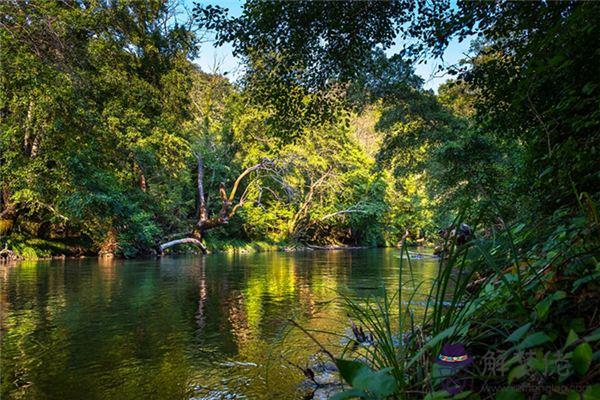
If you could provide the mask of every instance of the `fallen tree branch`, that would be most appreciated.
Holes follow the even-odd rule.
[[[173,239],[177,237],[188,236],[192,235],[192,233],[191,231],[187,231],[185,232],[181,232],[170,234],[165,236],[165,239]]]
[[[206,254],[207,250],[203,243],[199,240],[194,238],[184,238],[182,239],[174,240],[160,245],[159,247],[162,254],[166,249],[176,245],[183,244],[193,244],[199,247],[204,254]]]
[[[194,155],[197,160],[197,190],[198,202],[197,219],[192,232],[188,233],[189,237],[170,241],[159,245],[160,254],[163,254],[164,250],[170,247],[180,244],[193,244],[199,247],[202,252],[206,255],[207,250],[202,241],[206,230],[214,228],[228,223],[229,220],[244,203],[249,193],[248,189],[258,179],[254,179],[246,188],[237,203],[232,207],[238,189],[243,179],[253,172],[260,170],[272,170],[274,164],[271,160],[263,159],[260,163],[250,167],[243,171],[237,178],[229,194],[228,195],[224,183],[220,183],[219,192],[222,204],[218,215],[213,217],[209,218],[203,184],[204,174],[204,166],[201,154],[195,153]]]

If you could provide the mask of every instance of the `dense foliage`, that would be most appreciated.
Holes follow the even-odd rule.
[[[193,36],[187,29],[176,24],[165,30],[165,22],[169,17],[167,4],[159,1],[128,4],[117,3],[36,1],[32,2],[4,2],[1,6],[2,108],[2,143],[1,164],[4,234],[12,232],[19,236],[58,237],[86,236],[107,251],[114,251],[117,245],[125,255],[150,246],[161,226],[171,224],[185,202],[185,157],[189,154],[187,137],[191,134],[184,124],[189,118],[188,94],[194,69],[188,60],[194,50]],[[119,243],[113,243],[115,235],[119,235]]]
[[[230,184],[242,170],[265,159],[276,160],[277,174],[247,177],[244,205],[230,223],[209,233],[217,243],[228,238],[321,244],[396,244],[408,230],[411,239],[421,238],[448,224],[460,209],[494,224],[499,216],[507,220],[523,215],[548,215],[562,206],[576,206],[574,191],[597,195],[599,173],[593,162],[598,146],[597,51],[579,51],[593,42],[597,30],[595,5],[524,3],[435,4],[435,11],[426,3],[370,3],[246,2],[241,17],[231,19],[224,8],[197,5],[193,19],[181,17],[175,2],[158,0],[144,3],[68,2],[8,2],[2,4],[2,233],[10,247],[23,251],[32,238],[47,239],[42,254],[92,250],[129,256],[152,250],[168,235],[187,230],[195,222],[199,201],[196,188],[198,154],[203,159],[205,195],[209,215],[219,213],[219,182]],[[459,76],[440,87],[438,96],[424,90],[409,61],[428,51],[439,54],[453,34],[465,39],[479,33],[474,57],[455,71]],[[247,68],[236,86],[223,77],[199,72],[191,61],[200,49],[196,27],[214,30],[219,43],[230,41]],[[389,58],[382,49],[390,46],[399,31],[417,42]]]
[[[213,249],[227,242],[266,242],[277,245],[395,245],[403,241],[434,240],[436,230],[464,220],[476,228],[476,241],[452,251],[442,265],[431,307],[418,327],[401,312],[397,322],[412,332],[399,354],[393,337],[356,304],[352,312],[389,347],[374,348],[369,366],[338,359],[342,374],[355,390],[347,395],[377,398],[438,390],[440,384],[427,368],[444,340],[461,339],[480,356],[490,348],[513,356],[501,376],[476,375],[473,390],[485,392],[485,384],[507,385],[518,381],[538,386],[534,397],[550,393],[593,398],[597,376],[599,242],[597,204],[600,194],[600,94],[599,3],[590,2],[498,2],[402,1],[279,2],[247,0],[240,17],[230,17],[224,8],[199,4],[189,17],[174,0],[123,1],[83,0],[9,1],[0,2],[0,255],[31,257],[65,254],[116,254],[128,257],[157,251],[160,243],[190,229]],[[440,86],[437,94],[423,89],[423,80],[415,75],[413,61],[441,54],[453,38],[472,39],[472,57],[451,70],[455,78]],[[213,31],[218,44],[230,42],[245,66],[243,77],[233,84],[224,76],[200,71],[194,63],[203,30]],[[557,359],[542,359],[549,352],[568,361],[568,369],[557,371]],[[398,38],[408,44],[396,55],[386,53]],[[244,171],[238,190],[228,199],[226,191]],[[455,299],[449,309],[443,304],[447,293]],[[531,349],[527,362],[517,356]],[[381,384],[364,386],[370,378]],[[512,388],[506,396],[519,396]]]
[[[2,149],[1,156],[3,245],[26,256],[96,252],[129,256],[156,250],[158,242],[193,225],[198,208],[196,155],[203,157],[205,194],[210,215],[219,211],[219,182],[231,183],[243,169],[267,158],[277,161],[277,176],[248,177],[247,200],[232,222],[210,233],[216,244],[228,239],[321,244],[396,244],[407,229],[415,239],[432,230],[432,213],[422,168],[400,175],[396,164],[379,162],[386,129],[392,132],[391,123],[382,123],[383,115],[394,114],[398,119],[404,108],[423,101],[438,110],[434,96],[423,92],[411,66],[397,57],[389,59],[380,51],[366,51],[365,65],[350,88],[346,82],[333,83],[324,90],[313,91],[311,85],[288,77],[289,60],[264,49],[247,54],[248,72],[236,87],[220,76],[199,72],[191,61],[199,49],[197,36],[189,20],[178,24],[176,3],[160,0],[148,2],[7,2],[2,4]],[[371,47],[370,33],[384,28],[374,27],[364,34],[363,50]],[[437,115],[421,117],[422,110],[413,110],[414,119],[436,119]],[[397,91],[410,93],[395,100]],[[421,129],[409,124],[401,129]]]

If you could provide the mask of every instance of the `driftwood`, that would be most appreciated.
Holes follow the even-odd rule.
[[[166,249],[173,246],[180,244],[184,244],[188,243],[193,244],[199,247],[203,253],[207,252],[206,248],[203,243],[199,240],[194,238],[182,238],[184,239],[180,239],[167,242],[160,245],[160,249],[161,253]]]
[[[235,196],[243,179],[254,172],[263,169],[271,169],[274,165],[272,161],[265,159],[259,163],[244,170],[237,178],[228,195],[223,181],[220,185],[219,191],[221,200],[221,208],[218,214],[212,217],[208,215],[206,200],[203,183],[204,179],[204,167],[201,155],[196,153],[198,178],[197,179],[197,194],[198,198],[197,221],[191,232],[185,232],[179,236],[186,236],[186,237],[166,242],[159,245],[160,254],[163,254],[165,250],[173,246],[181,244],[194,244],[206,255],[207,250],[202,241],[205,231],[228,223],[229,219],[234,216],[236,212],[244,203],[248,194],[248,187],[243,193],[234,205]]]

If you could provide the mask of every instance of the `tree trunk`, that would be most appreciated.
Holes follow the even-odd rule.
[[[204,254],[208,253],[207,252],[206,248],[202,243],[200,240],[193,238],[184,238],[182,239],[174,240],[160,245],[160,249],[161,253],[163,253],[165,249],[179,244],[183,244],[187,243],[194,244],[199,247]]]
[[[4,184],[2,190],[0,194],[0,222],[4,221],[1,225],[0,235],[5,236],[9,235],[12,231],[15,226],[20,213],[20,210],[17,203],[10,202],[10,193],[7,184]]]
[[[205,231],[228,223],[229,219],[234,215],[238,208],[242,206],[248,194],[247,190],[243,193],[235,206],[231,207],[235,199],[236,193],[242,180],[247,176],[253,172],[271,167],[274,164],[269,160],[264,160],[258,164],[248,168],[239,175],[228,196],[225,188],[225,184],[221,182],[219,190],[222,204],[221,209],[216,217],[209,218],[206,205],[206,199],[203,186],[204,174],[204,169],[203,160],[200,154],[196,154],[198,174],[197,183],[198,208],[197,213],[197,221],[191,233],[186,233],[188,236],[181,239],[173,240],[159,245],[159,251],[162,255],[166,249],[179,244],[193,244],[199,247],[203,254],[207,254],[207,250],[202,241]]]

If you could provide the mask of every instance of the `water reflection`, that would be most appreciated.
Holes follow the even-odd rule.
[[[317,349],[304,334],[289,328],[288,319],[293,318],[309,328],[342,332],[348,323],[347,315],[337,298],[340,291],[352,297],[378,296],[380,286],[392,291],[399,288],[400,262],[396,249],[235,255],[230,254],[150,260],[121,261],[115,259],[29,262],[0,267],[0,316],[2,324],[2,398],[61,399],[185,399],[219,393],[237,393],[252,398],[298,398],[297,385],[303,376],[288,363],[303,364]],[[412,269],[416,280],[431,279],[437,274],[437,262],[427,259],[413,262]],[[322,336],[323,341],[338,345],[336,338]],[[405,284],[410,274],[406,266],[402,274]],[[430,287],[427,283],[419,289],[425,294]]]

